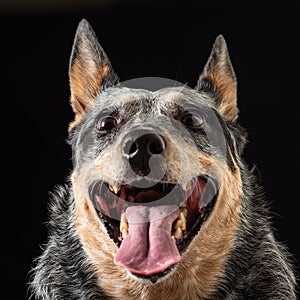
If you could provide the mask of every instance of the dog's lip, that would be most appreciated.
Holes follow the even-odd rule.
[[[138,180],[121,184],[115,183],[113,185],[100,180],[93,185],[90,191],[90,195],[93,201],[95,207],[98,212],[100,218],[104,224],[111,239],[119,246],[121,245],[123,239],[120,230],[120,224],[121,212],[125,210],[128,206],[128,201],[119,201],[120,206],[118,213],[113,216],[107,214],[109,210],[105,212],[103,209],[99,208],[99,204],[95,200],[95,196],[99,190],[99,189],[111,195],[120,199],[126,200],[122,194],[122,190],[133,189],[138,185],[142,183],[143,181]],[[180,254],[182,254],[199,231],[203,222],[209,217],[210,213],[214,206],[215,201],[217,197],[218,181],[212,176],[202,174],[189,180],[193,183],[200,181],[204,181],[206,186],[210,186],[212,189],[211,194],[212,196],[210,201],[205,202],[203,198],[199,207],[199,211],[196,215],[195,211],[189,221],[188,227],[189,226],[188,230],[184,232],[183,236],[175,239],[177,248]],[[169,188],[176,188],[185,193],[193,192],[194,185],[186,191],[184,191],[180,183],[176,183],[164,181],[156,182],[158,181],[151,181],[144,178],[144,182],[148,182],[149,186],[162,185],[160,184],[168,185]],[[154,281],[156,281],[158,277],[162,277],[167,273],[174,268],[169,267],[161,272],[149,275],[138,275],[131,272],[133,274],[144,279],[148,279]],[[113,186],[118,187],[118,191],[114,192],[112,188],[110,193],[109,188]],[[142,203],[143,206],[153,206],[152,202],[147,203]],[[181,210],[184,201],[176,204]]]

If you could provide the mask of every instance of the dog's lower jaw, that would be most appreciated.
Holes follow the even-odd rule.
[[[80,187],[75,172],[72,176],[72,181],[75,198],[75,227],[83,248],[93,268],[98,279],[99,285],[104,292],[113,299],[171,299],[202,299],[213,293],[225,268],[225,263],[234,242],[240,217],[241,199],[240,200],[241,183],[239,171],[235,174],[226,169],[227,173],[220,185],[218,197],[214,208],[208,220],[204,223],[199,232],[192,241],[188,248],[182,255],[181,260],[171,273],[154,284],[149,280],[141,280],[132,276],[123,268],[115,265],[113,261],[117,248],[114,242],[110,239],[91,202],[84,195]],[[236,186],[234,190],[227,187]]]

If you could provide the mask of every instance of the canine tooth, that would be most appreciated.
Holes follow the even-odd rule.
[[[186,230],[186,218],[183,212],[180,212],[179,217],[179,218],[181,222],[180,227],[182,230]]]
[[[124,211],[121,215],[120,226],[120,231],[122,235],[122,238],[124,238],[128,236],[128,221],[125,213]]]
[[[122,237],[123,239],[127,237],[128,235],[128,230],[124,229],[122,232]]]
[[[128,230],[128,224],[124,222],[121,222],[120,225],[120,232],[123,232],[124,230]]]
[[[185,192],[186,191],[189,189],[187,188],[188,182],[184,182],[186,183],[182,183],[182,188]]]
[[[192,186],[193,182],[190,180],[188,181],[186,181],[186,182],[182,184],[182,188],[184,191],[188,191]]]
[[[184,213],[180,212],[179,217],[178,217],[174,227],[174,228],[176,231],[178,227],[179,228],[183,231],[186,230],[186,219]]]
[[[182,231],[180,227],[179,226],[173,234],[173,237],[177,239],[181,238],[183,236]]]
[[[122,235],[122,238],[124,238],[128,236],[128,224],[123,224],[125,223],[121,224],[120,225],[120,231]]]
[[[179,228],[181,228],[181,226],[182,222],[179,218],[176,222],[174,227],[175,231]]]
[[[183,235],[183,231],[187,230],[186,229],[186,218],[183,212],[180,212],[175,224],[173,227],[174,232],[173,230],[172,236],[176,239],[178,239],[182,237]]]
[[[120,189],[120,185],[118,184],[114,185],[109,185],[109,189],[116,194],[118,193]]]

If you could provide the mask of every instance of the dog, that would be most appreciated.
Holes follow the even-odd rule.
[[[71,103],[75,116],[69,127],[68,141],[72,148],[74,168],[67,183],[55,189],[50,207],[49,238],[41,255],[36,259],[30,285],[35,299],[192,299],[256,299],[296,299],[296,283],[291,256],[284,245],[275,239],[270,218],[269,206],[265,199],[263,191],[253,171],[248,168],[242,156],[247,137],[245,129],[238,123],[237,84],[225,41],[222,36],[217,36],[208,60],[194,89],[180,83],[164,84],[159,88],[147,89],[131,83],[121,83],[91,26],[85,19],[78,26],[71,55],[69,71],[71,92]]]

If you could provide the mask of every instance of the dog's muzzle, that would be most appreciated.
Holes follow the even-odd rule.
[[[89,190],[90,197],[110,237],[119,247],[114,259],[115,264],[127,269],[133,275],[156,282],[159,278],[164,276],[174,268],[181,258],[181,254],[188,246],[199,230],[202,224],[208,217],[214,205],[217,193],[217,182],[207,174],[199,174],[190,178],[184,182],[167,181],[168,142],[156,128],[135,128],[124,136],[118,148],[121,153],[121,157],[126,166],[127,175],[119,182],[105,182],[98,179],[90,185]]]

